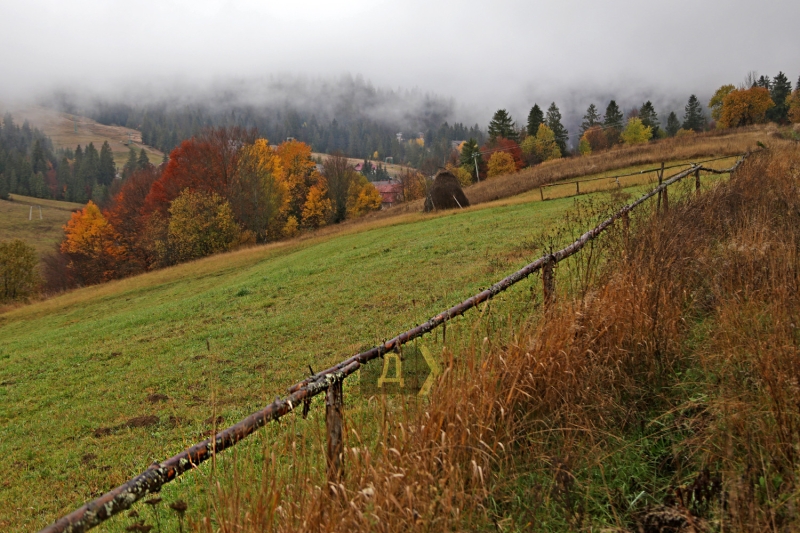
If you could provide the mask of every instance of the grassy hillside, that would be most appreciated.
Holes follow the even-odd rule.
[[[69,219],[73,210],[81,208],[80,204],[50,200],[46,200],[18,195],[11,195],[11,201],[0,200],[0,240],[21,239],[35,247],[39,255],[53,250],[54,246],[63,239],[63,226]]]
[[[141,471],[150,461],[165,457],[202,438],[212,427],[215,412],[228,424],[258,408],[307,372],[308,364],[317,369],[423,320],[440,309],[471,294],[534,257],[531,240],[574,204],[572,198],[538,202],[534,198],[511,199],[461,211],[434,215],[411,214],[334,228],[300,240],[248,249],[96,287],[84,289],[0,315],[0,467],[9,473],[0,484],[0,526],[21,531],[41,526],[80,503]],[[524,288],[507,296],[523,307],[533,304]],[[189,475],[186,485],[199,482]]]
[[[129,147],[133,147],[137,152],[144,147],[152,164],[158,164],[162,161],[163,153],[156,149],[142,144],[141,139],[141,134],[138,130],[117,126],[109,126],[100,124],[89,118],[60,112],[40,106],[33,106],[25,108],[9,110],[17,123],[22,123],[25,119],[52,139],[55,148],[67,148],[74,149],[79,144],[83,147],[92,142],[99,151],[104,141],[108,141],[113,153],[117,168],[121,169],[128,157]]]

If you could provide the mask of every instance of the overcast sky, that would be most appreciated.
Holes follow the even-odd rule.
[[[378,87],[417,89],[455,98],[470,120],[503,106],[521,122],[533,102],[546,105],[555,100],[563,107],[584,108],[592,98],[617,97],[625,111],[640,99],[685,101],[690,93],[707,96],[723,83],[740,83],[750,69],[772,76],[782,69],[794,84],[800,74],[800,3],[796,0],[742,0],[473,1],[296,0],[279,2],[264,0],[102,0],[0,0],[0,99],[7,101],[64,86],[110,92],[124,86],[186,87],[233,78],[289,74],[317,77],[361,75]]]

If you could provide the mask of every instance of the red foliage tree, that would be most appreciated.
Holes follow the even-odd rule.
[[[113,198],[109,207],[104,213],[107,219],[119,235],[121,241],[129,252],[128,261],[119,267],[126,269],[121,275],[132,274],[146,270],[151,261],[146,249],[140,243],[145,227],[142,211],[152,186],[161,176],[160,168],[150,165],[146,168],[136,171],[124,180],[119,191]]]
[[[170,159],[160,178],[154,182],[143,207],[143,213],[147,215],[157,211],[165,216],[171,202],[186,188],[217,194],[223,197],[227,196],[228,188],[237,169],[239,149],[243,144],[255,142],[256,131],[237,127],[207,129],[199,136],[182,142],[170,155]]]
[[[513,157],[516,168],[517,171],[525,166],[525,160],[521,148],[515,141],[501,137],[497,137],[494,142],[489,142],[480,149],[483,154],[483,159],[488,160],[493,153],[500,151],[509,153]],[[483,179],[483,168],[481,168],[481,176]]]

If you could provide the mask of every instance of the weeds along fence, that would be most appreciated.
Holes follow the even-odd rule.
[[[303,417],[307,415],[312,397],[326,393],[327,475],[329,482],[336,483],[340,479],[344,446],[342,431],[343,415],[343,381],[367,363],[397,349],[404,344],[447,324],[448,320],[461,315],[487,301],[538,271],[542,273],[545,306],[551,304],[555,298],[555,283],[553,268],[559,262],[577,253],[589,242],[597,237],[620,219],[627,229],[631,211],[651,198],[658,196],[658,210],[668,209],[668,186],[694,174],[697,193],[700,193],[700,172],[718,174],[733,173],[749,154],[742,154],[732,167],[722,170],[702,166],[711,160],[693,164],[687,169],[664,180],[664,171],[668,169],[662,165],[658,172],[659,185],[633,202],[623,207],[569,245],[551,254],[539,258],[479,293],[436,315],[424,323],[404,332],[369,350],[357,354],[325,370],[314,374],[290,387],[286,397],[278,399],[234,425],[162,462],[153,464],[142,473],[44,528],[40,533],[78,533],[86,531],[128,508],[148,494],[158,492],[163,486],[217,454],[233,446],[267,424],[302,406]]]

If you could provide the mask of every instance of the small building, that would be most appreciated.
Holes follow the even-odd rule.
[[[382,199],[381,209],[385,209],[403,201],[403,195],[402,186],[400,182],[392,180],[387,181],[379,181],[373,182],[373,184],[381,195]]]

